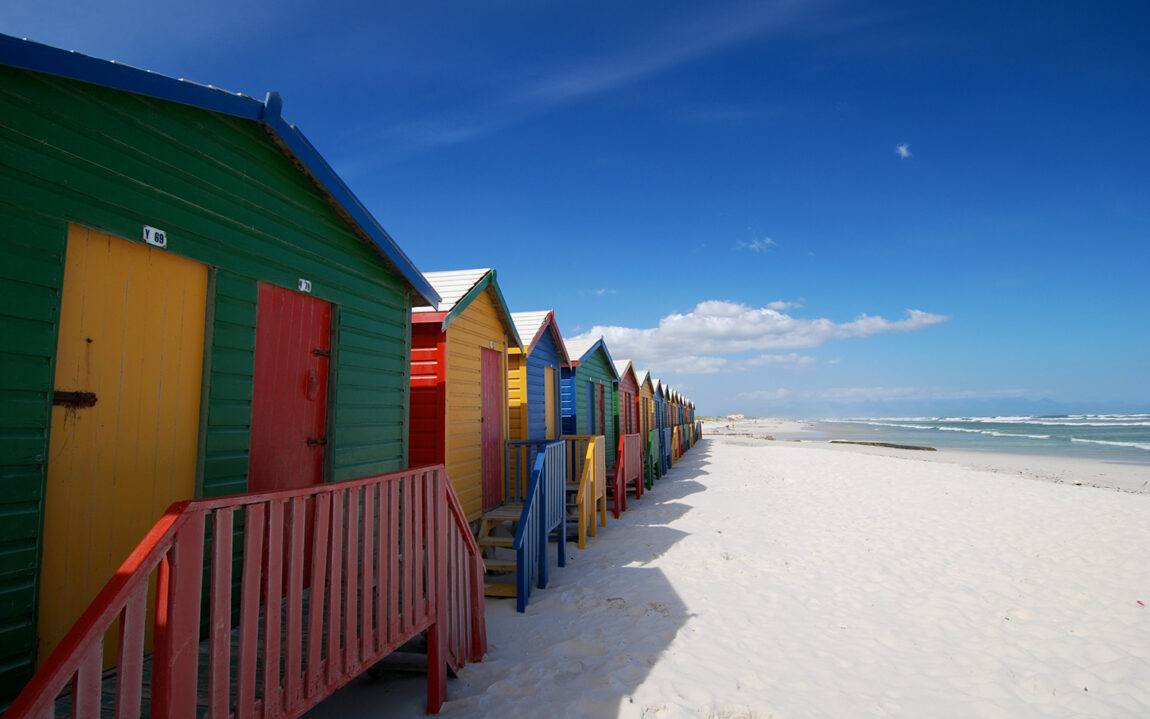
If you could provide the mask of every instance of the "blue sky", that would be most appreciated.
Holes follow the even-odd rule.
[[[1150,409],[1150,7],[1143,2],[631,2],[362,2],[109,0],[95,3],[0,3],[0,31],[261,98],[271,89],[283,94],[285,118],[301,128],[422,271],[493,267],[514,311],[554,308],[563,334],[604,333],[615,358],[631,357],[694,399],[701,413],[816,415]]]

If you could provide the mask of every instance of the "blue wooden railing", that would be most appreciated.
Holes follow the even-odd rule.
[[[530,476],[522,493],[523,506],[512,547],[516,554],[516,607],[519,612],[525,611],[534,578],[539,588],[546,588],[548,581],[548,566],[546,555],[549,534],[558,529],[558,566],[566,566],[566,515],[565,506],[566,462],[566,441],[556,440],[548,442],[508,442],[511,457],[511,445],[516,445],[516,455],[522,458],[534,455]],[[512,485],[521,485],[516,481],[508,481]],[[527,466],[525,461],[518,466]]]

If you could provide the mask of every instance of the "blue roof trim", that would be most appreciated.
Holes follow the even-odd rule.
[[[277,92],[268,94],[264,115],[261,119],[273,132],[305,165],[332,197],[371,238],[388,259],[405,277],[429,306],[437,306],[441,298],[428,281],[418,270],[407,256],[297,127],[288,124],[279,114],[282,104]]]
[[[214,87],[176,79],[160,74],[27,40],[0,34],[0,62],[20,68],[128,91],[257,121],[263,112],[263,103],[251,97],[229,92]]]
[[[554,315],[554,310],[549,310],[540,330],[532,340],[529,347],[524,350],[525,354],[530,355],[534,348],[545,332],[549,332],[556,347],[556,353],[561,362],[561,366],[571,366],[571,360],[568,354],[565,343],[558,328]]]
[[[293,154],[327,194],[371,240],[384,260],[398,272],[418,295],[414,304],[438,305],[441,298],[407,256],[306,138],[299,129],[286,123],[281,117],[282,101],[277,93],[269,93],[266,102],[220,89],[183,80],[6,35],[0,33],[0,63],[24,69],[68,78],[191,106],[264,124],[285,149]]]

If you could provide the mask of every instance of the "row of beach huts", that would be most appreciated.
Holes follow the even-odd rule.
[[[565,565],[568,540],[580,547],[660,480],[700,436],[691,401],[627,359],[614,359],[603,339],[563,338],[553,311],[513,312],[492,269],[421,273],[301,133],[283,120],[275,92],[261,101],[0,34],[0,367],[0,710],[8,717],[295,717],[397,650],[426,654],[429,712],[446,700],[446,675],[485,653],[484,595],[511,596],[523,612],[533,588],[546,587],[551,565]]]

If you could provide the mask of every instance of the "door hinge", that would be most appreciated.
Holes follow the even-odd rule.
[[[310,447],[319,446],[326,446],[326,438],[322,437],[318,438],[312,437],[306,440],[306,444]]]
[[[331,354],[329,350],[325,350],[320,348],[316,348],[312,350],[314,356],[330,358]]]

